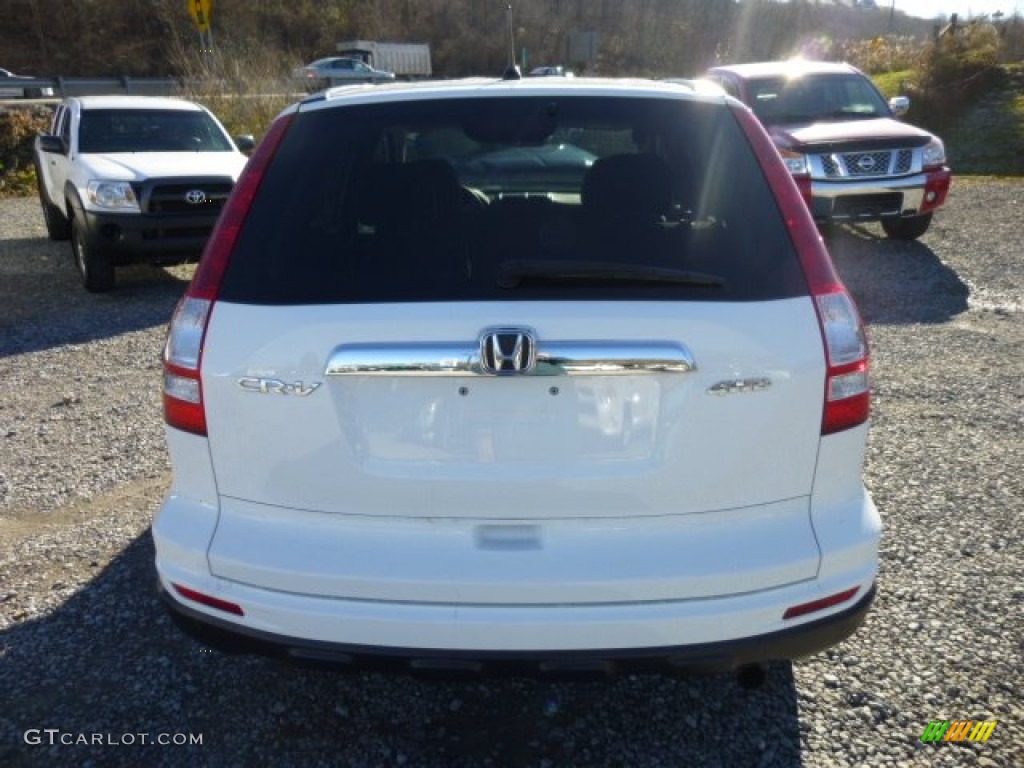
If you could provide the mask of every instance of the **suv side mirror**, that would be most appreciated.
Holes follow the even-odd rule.
[[[48,134],[39,134],[39,149],[44,152],[59,154],[66,154],[67,150],[63,140],[58,135]]]
[[[252,134],[245,134],[234,137],[235,142],[239,149],[244,153],[249,153],[255,148],[256,144],[255,140]]]
[[[910,99],[906,96],[894,96],[889,101],[889,106],[895,116],[900,117],[904,115],[908,112],[910,105]]]

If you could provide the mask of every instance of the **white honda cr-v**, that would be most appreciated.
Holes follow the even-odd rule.
[[[504,667],[536,672],[730,668],[813,653],[846,638],[862,622],[874,594],[881,522],[861,479],[869,408],[868,352],[857,310],[836,274],[794,182],[755,116],[736,100],[683,84],[533,77],[506,81],[429,82],[327,91],[291,107],[276,119],[240,178],[170,326],[164,362],[164,405],[175,480],[153,524],[160,588],[179,623],[207,639],[299,659],[346,663],[390,661],[412,670],[489,671]]]

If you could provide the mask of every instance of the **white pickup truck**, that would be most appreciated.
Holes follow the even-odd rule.
[[[202,250],[223,205],[248,158],[241,150],[252,148],[252,137],[240,137],[236,144],[213,114],[198,104],[176,99],[124,96],[66,98],[54,112],[50,132],[36,137],[34,157],[41,203],[50,239],[70,240],[73,257],[87,290],[100,293],[115,287],[114,266],[141,260],[168,262],[196,256]]]

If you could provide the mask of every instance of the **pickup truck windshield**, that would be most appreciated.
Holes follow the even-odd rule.
[[[871,83],[860,75],[812,75],[795,78],[774,77],[752,80],[748,85],[752,108],[762,122],[767,125],[890,117],[890,112],[886,103]]]
[[[204,112],[195,111],[126,109],[91,109],[83,111],[80,123],[79,140],[79,151],[83,153],[182,152],[232,152],[231,143],[216,123]]]

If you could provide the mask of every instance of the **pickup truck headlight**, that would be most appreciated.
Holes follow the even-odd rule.
[[[809,174],[809,166],[806,155],[784,148],[780,148],[779,151],[785,165],[791,174],[796,176]]]
[[[941,166],[945,164],[946,159],[943,142],[937,138],[933,138],[923,149],[922,158],[922,165],[926,168]]]
[[[92,180],[87,183],[87,195],[90,202],[95,206],[106,209],[119,210],[139,211],[139,205],[133,189],[128,182],[118,181]]]

